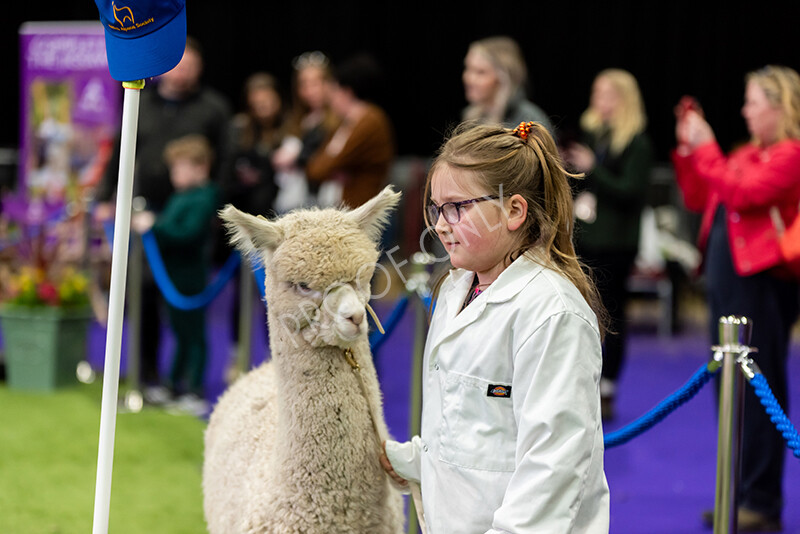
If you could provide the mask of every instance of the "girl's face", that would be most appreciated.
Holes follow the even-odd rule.
[[[487,105],[492,103],[499,86],[499,80],[494,67],[485,55],[473,49],[470,48],[464,62],[464,70],[462,76],[465,92],[466,100],[473,105]]]
[[[248,95],[248,104],[254,115],[258,118],[264,120],[269,120],[273,119],[280,113],[281,105],[281,100],[276,91],[268,88],[258,88],[250,91]]]
[[[590,99],[590,105],[598,114],[603,122],[608,123],[618,111],[621,101],[620,95],[611,82],[606,77],[599,77],[594,81]]]
[[[321,109],[325,106],[327,97],[327,90],[325,75],[321,68],[310,66],[304,68],[297,73],[297,89],[299,98],[303,102],[312,110],[317,110]]]
[[[747,83],[745,95],[745,102],[741,112],[746,122],[748,130],[751,136],[759,140],[762,145],[770,145],[776,141],[779,124],[783,116],[783,109],[779,106],[774,106],[768,99],[762,87],[756,81],[752,80]]]
[[[461,206],[459,210],[460,220],[455,223],[448,222],[442,214],[436,221],[431,220],[437,234],[448,253],[453,266],[476,272],[481,283],[493,281],[506,267],[505,261],[514,244],[512,233],[507,226],[506,199],[486,200]],[[475,175],[471,172],[442,165],[433,174],[431,182],[431,199],[438,207],[447,202],[456,202],[483,197],[490,194],[477,187]]]

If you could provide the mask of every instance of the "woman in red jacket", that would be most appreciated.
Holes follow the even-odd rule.
[[[742,315],[751,318],[754,324],[751,342],[759,351],[754,358],[782,406],[786,407],[787,393],[786,365],[791,329],[798,313],[798,284],[782,265],[778,242],[779,232],[797,216],[800,193],[800,77],[792,68],[768,66],[746,75],[745,101],[742,112],[752,140],[727,156],[722,153],[711,128],[698,111],[690,109],[679,113],[676,131],[678,146],[672,155],[677,177],[687,208],[704,213],[698,244],[704,252],[710,315],[711,339],[716,344],[719,317],[729,315]],[[785,444],[750,387],[746,389],[742,457],[742,467],[738,517],[740,532],[772,532],[781,530],[782,484]]]

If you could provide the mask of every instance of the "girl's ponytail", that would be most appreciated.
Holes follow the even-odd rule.
[[[538,206],[529,206],[536,216],[533,221],[532,236],[539,237],[528,246],[527,250],[534,248],[545,252],[544,257],[539,259],[537,254],[532,255],[551,268],[560,272],[573,283],[596,314],[602,337],[606,333],[609,321],[607,313],[591,275],[591,270],[579,261],[575,251],[573,241],[574,220],[572,194],[567,178],[582,178],[583,174],[572,174],[565,169],[552,136],[542,124],[535,122],[521,123],[512,133],[522,139],[534,153],[539,164],[541,179],[541,198]]]

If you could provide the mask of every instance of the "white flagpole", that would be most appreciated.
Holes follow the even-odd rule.
[[[93,534],[107,534],[108,528],[116,418],[117,410],[125,289],[127,270],[130,223],[133,185],[133,176],[138,120],[140,91],[144,86],[144,80],[123,83],[124,95],[120,148],[120,162],[118,178],[109,303],[109,313],[106,340],[97,471],[93,525]]]

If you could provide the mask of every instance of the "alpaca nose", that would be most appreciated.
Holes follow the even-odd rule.
[[[362,309],[361,311],[357,311],[350,313],[346,313],[343,317],[351,322],[357,326],[361,324],[364,319],[365,313]]]

